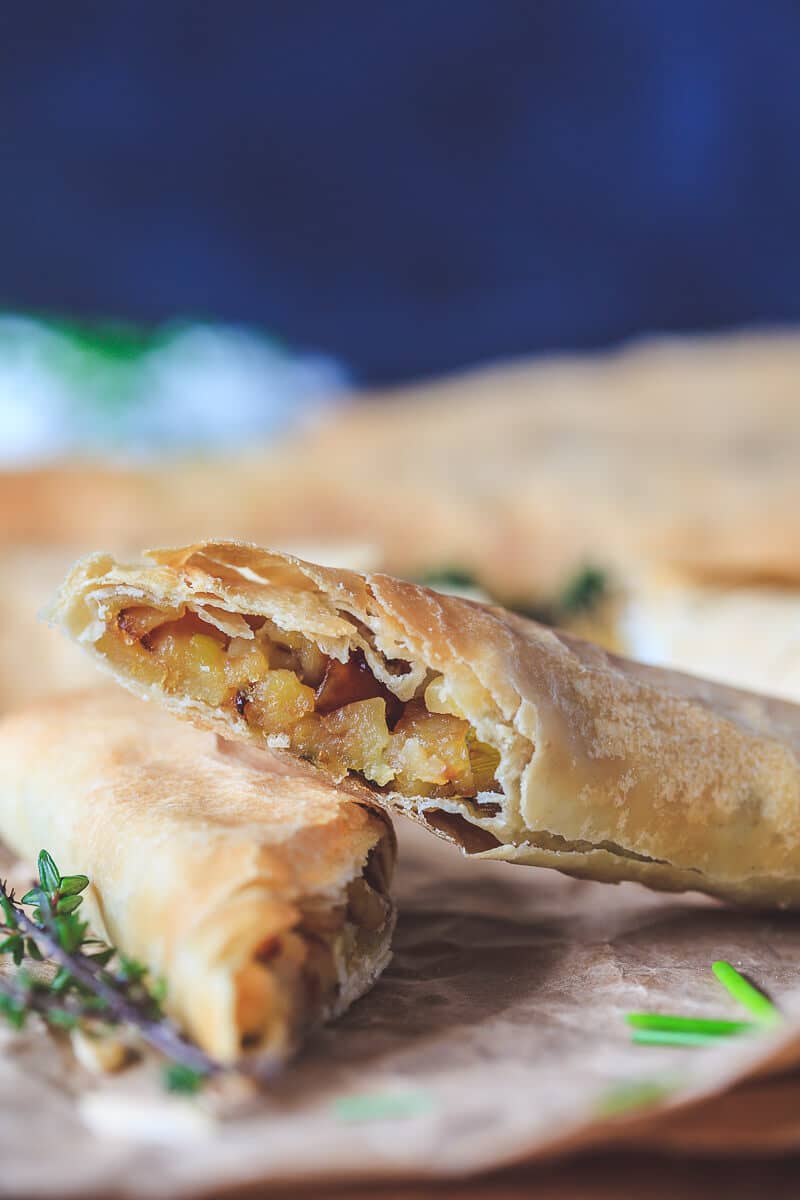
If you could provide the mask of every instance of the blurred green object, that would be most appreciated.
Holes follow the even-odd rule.
[[[626,1022],[636,1029],[663,1032],[701,1034],[708,1037],[716,1036],[721,1037],[751,1032],[757,1027],[751,1022],[712,1018],[694,1018],[668,1014],[631,1012],[626,1014]]]
[[[782,1015],[766,994],[756,987],[731,964],[723,959],[712,963],[712,971],[717,979],[735,1000],[748,1010],[761,1026],[771,1027],[781,1023]]]
[[[68,339],[76,346],[91,354],[110,360],[131,361],[148,352],[157,344],[163,344],[172,334],[174,327],[153,329],[124,322],[100,322],[93,324],[75,321],[55,319],[45,324]]]
[[[623,1081],[612,1086],[597,1102],[596,1113],[598,1117],[612,1117],[657,1105],[668,1098],[670,1094],[681,1086],[681,1080],[677,1078],[652,1078],[640,1080]]]
[[[607,573],[601,569],[588,564],[568,582],[557,602],[558,609],[563,613],[573,614],[591,610],[604,598],[608,591],[609,583]]]
[[[332,1104],[332,1112],[338,1120],[347,1123],[358,1123],[382,1120],[408,1119],[428,1114],[435,1106],[432,1096],[426,1092],[416,1092],[361,1094],[355,1094],[338,1097]]]
[[[66,455],[107,453],[139,456],[156,452],[208,447],[224,449],[271,437],[340,393],[346,385],[345,372],[331,360],[319,356],[294,354],[279,341],[256,329],[183,321],[152,328],[117,321],[89,322],[0,314],[0,463],[11,465]]]

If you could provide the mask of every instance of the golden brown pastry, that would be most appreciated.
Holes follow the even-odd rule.
[[[64,586],[55,614],[67,630],[132,690],[231,739],[285,751],[318,765],[338,781],[354,773],[388,806],[411,814],[472,852],[611,881],[631,879],[664,889],[697,889],[746,903],[800,904],[800,708],[608,655],[594,646],[505,612],[380,575],[322,568],[247,544],[211,543],[150,553],[148,566],[124,566],[101,554],[79,563]]]
[[[38,698],[94,685],[97,679],[96,670],[78,648],[41,620],[41,614],[72,564],[86,548],[52,546],[4,547],[0,543],[0,714],[24,707]],[[331,565],[344,564],[371,569],[378,565],[372,548],[363,544],[351,543],[346,545],[290,547],[291,551]]]
[[[539,600],[556,595],[587,562],[625,581],[630,565],[676,563],[693,576],[724,583],[800,584],[800,406],[797,400],[800,342],[797,332],[759,332],[700,338],[666,338],[640,342],[619,352],[518,362],[473,370],[331,409],[326,419],[269,446],[231,457],[182,458],[136,467],[67,463],[0,474],[0,544],[108,545],[121,552],[161,540],[176,545],[202,535],[244,538],[288,548],[305,541],[367,541],[377,546],[384,569],[412,577],[449,567],[468,569],[496,596]]]
[[[626,653],[644,661],[682,671],[691,671],[730,686],[760,691],[800,705],[800,593],[790,588],[761,585],[729,587],[697,581],[678,573],[655,571],[641,574],[618,609],[619,626]]]
[[[62,697],[0,721],[0,837],[23,858],[34,861],[40,848],[48,848],[64,873],[85,872],[92,881],[87,897],[91,925],[124,953],[143,962],[167,984],[166,1007],[192,1038],[216,1059],[229,1062],[250,1051],[281,1059],[293,1050],[306,1029],[344,1009],[371,986],[389,959],[394,912],[388,893],[395,852],[394,836],[385,814],[299,764],[260,762],[258,768],[220,755],[210,734],[175,722],[154,706],[142,705],[115,688]]]
[[[558,626],[638,658],[648,657],[650,641],[628,640],[628,623],[618,618],[618,602],[627,600],[657,634],[665,614],[658,600],[652,618],[638,584],[643,567],[672,565],[690,588],[783,590],[787,605],[800,604],[800,412],[796,382],[800,372],[800,336],[795,332],[764,332],[647,340],[617,352],[495,365],[335,406],[320,420],[274,443],[231,455],[184,456],[129,466],[83,461],[0,473],[0,709],[63,685],[71,665],[45,632],[32,630],[33,619],[73,558],[99,545],[133,556],[141,545],[185,543],[199,535],[243,538],[327,561],[302,545],[368,541],[376,550],[369,567],[416,579],[454,569],[468,572],[505,606],[546,613],[585,567],[601,568],[609,580],[609,603],[558,618]],[[781,617],[782,635],[767,614],[753,613],[742,633],[755,669],[737,661],[718,665],[701,653],[691,669],[746,687],[792,694],[797,639]],[[729,615],[703,607],[701,645],[728,638]],[[682,670],[688,660],[668,629],[655,659]],[[19,672],[13,660],[35,652],[38,669]],[[26,546],[42,548],[41,563]],[[57,571],[58,552],[69,556]]]
[[[79,552],[56,547],[0,547],[0,713],[24,707],[35,699],[57,692],[71,691],[96,684],[96,673],[77,647],[71,644],[40,619],[40,615]]]
[[[630,567],[645,563],[678,565],[693,576],[723,583],[800,583],[800,412],[796,382],[800,368],[800,339],[796,333],[758,332],[697,338],[665,338],[642,341],[617,352],[497,364],[422,383],[342,409],[283,461],[285,496],[292,496],[293,481],[303,479],[303,503],[284,503],[284,515],[271,513],[269,544],[283,544],[285,523],[313,519],[318,538],[335,527],[344,536],[343,514],[366,537],[385,547],[384,562],[391,571],[408,576],[445,565],[469,568],[496,596],[540,598],[557,593],[584,564],[595,564],[625,582]]]

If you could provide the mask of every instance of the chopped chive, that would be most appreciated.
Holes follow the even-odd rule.
[[[651,1013],[632,1012],[625,1015],[627,1023],[637,1029],[646,1030],[698,1033],[714,1037],[723,1037],[752,1031],[756,1026],[751,1022],[720,1019],[697,1018]]]
[[[358,1094],[341,1096],[335,1099],[331,1107],[333,1113],[341,1122],[356,1123],[385,1120],[407,1119],[423,1115],[431,1111],[434,1106],[433,1098],[427,1092],[408,1092],[393,1094]]]
[[[685,1046],[718,1045],[724,1038],[717,1034],[713,1034],[663,1029],[636,1029],[632,1035],[632,1041],[637,1044]]]
[[[677,1081],[653,1079],[637,1081],[623,1081],[613,1085],[596,1101],[595,1112],[600,1117],[612,1117],[636,1109],[640,1109],[658,1104],[680,1085]]]
[[[712,963],[712,971],[719,982],[725,987],[729,994],[750,1012],[761,1025],[774,1025],[781,1021],[781,1015],[770,999],[746,979],[729,963],[723,960]]]

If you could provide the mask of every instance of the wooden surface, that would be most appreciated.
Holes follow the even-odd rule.
[[[240,1192],[241,1200],[377,1200],[567,1200],[677,1200],[780,1200],[795,1200],[800,1193],[800,1157],[777,1159],[749,1158],[745,1160],[674,1157],[641,1153],[588,1155],[564,1163],[509,1170],[469,1181],[396,1185],[381,1189],[369,1184],[357,1189],[322,1188]]]
[[[720,1097],[659,1118],[657,1124],[635,1136],[674,1139],[672,1152],[631,1149],[592,1151],[545,1163],[525,1164],[470,1179],[407,1182],[390,1185],[322,1186],[247,1190],[226,1194],[225,1200],[357,1200],[524,1200],[699,1200],[795,1200],[800,1194],[800,1073],[795,1072],[773,1079],[755,1080]]]

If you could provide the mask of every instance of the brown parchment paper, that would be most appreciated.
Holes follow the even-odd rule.
[[[39,1031],[1,1035],[0,1195],[7,1196],[219,1196],[249,1184],[452,1176],[622,1139],[681,1149],[768,1150],[800,1145],[800,1086],[784,1075],[769,1081],[800,1058],[800,921],[795,915],[738,913],[701,897],[663,897],[631,885],[612,887],[567,879],[554,873],[502,864],[469,862],[450,846],[403,822],[397,893],[401,911],[392,963],[374,990],[338,1023],[314,1035],[301,1056],[267,1095],[185,1100],[166,1096],[149,1065],[98,1080],[76,1065],[69,1049]],[[622,1018],[627,1009],[652,1009],[696,1015],[742,1015],[711,975],[710,963],[725,956],[767,987],[791,1018],[778,1034],[697,1050],[633,1046]],[[355,1097],[405,1103],[407,1114],[357,1121],[343,1118],[340,1102]],[[748,1077],[757,1078],[750,1088],[707,1099]]]

